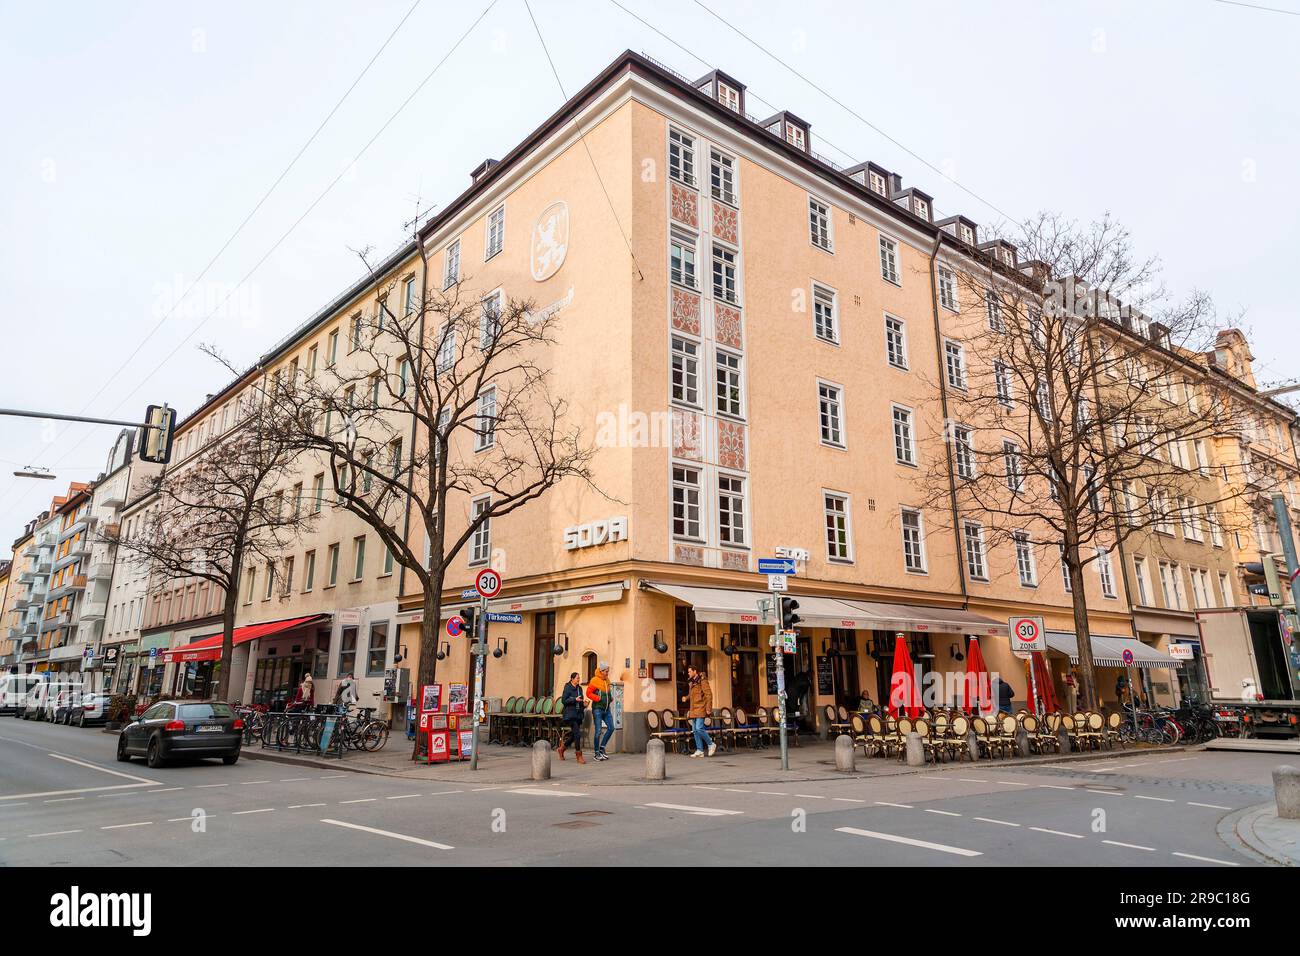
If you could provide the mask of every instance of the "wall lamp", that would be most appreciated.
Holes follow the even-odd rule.
[[[439,644],[438,650],[436,656],[436,660],[445,660],[450,653],[450,643],[444,641]]]
[[[950,654],[953,659],[959,662],[964,660],[965,656],[962,652],[959,644],[954,642],[950,647]]]
[[[407,655],[407,647],[404,645],[399,645],[397,652],[394,657],[394,666],[400,663]]]
[[[493,657],[498,659],[504,656],[508,651],[508,642],[507,638],[497,637],[497,645],[492,654]]]
[[[566,632],[562,632],[557,635],[556,642],[553,647],[553,654],[557,657],[567,655],[569,648],[569,638]]]
[[[657,629],[654,634],[653,646],[657,653],[667,653],[668,647],[663,638],[663,633],[662,629]]]

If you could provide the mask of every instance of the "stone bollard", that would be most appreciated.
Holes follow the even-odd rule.
[[[966,738],[966,743],[971,761],[978,761],[980,758],[980,752],[977,734],[972,730],[967,733]]]
[[[1284,819],[1300,819],[1300,770],[1290,765],[1281,765],[1274,769],[1272,775],[1275,791],[1275,798],[1278,817]]]
[[[531,779],[535,781],[549,780],[551,776],[551,749],[548,740],[539,740],[534,743],[531,752]]]
[[[925,763],[925,753],[923,744],[919,734],[913,731],[908,734],[906,742],[906,762],[908,766],[923,766]]]
[[[852,738],[847,735],[840,734],[835,740],[835,761],[837,771],[850,772],[855,772],[855,750]]]
[[[1065,754],[1070,753],[1072,748],[1069,733],[1064,727],[1060,727],[1057,732],[1058,742],[1058,749],[1060,753]]]
[[[1030,744],[1027,731],[1022,727],[1017,729],[1015,738],[1016,742],[1016,749],[1019,756],[1025,758],[1031,756]]]
[[[666,776],[664,742],[660,739],[651,739],[646,746],[646,764],[645,775],[647,780],[664,780]]]

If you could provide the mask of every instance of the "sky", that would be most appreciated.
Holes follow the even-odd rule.
[[[814,150],[843,165],[873,159],[934,196],[939,215],[962,213],[984,225],[1050,210],[1085,221],[1109,212],[1129,229],[1138,252],[1159,256],[1172,293],[1201,288],[1252,337],[1261,382],[1295,377],[1295,287],[1300,131],[1294,52],[1300,48],[1300,0],[1272,0],[1253,6],[1221,0],[918,0],[861,3],[773,0],[528,0],[560,77],[553,76],[524,0],[247,2],[31,3],[0,0],[0,80],[5,132],[0,162],[0,407],[139,420],[147,404],[166,402],[186,414],[228,381],[225,371],[196,347],[207,342],[244,367],[361,274],[358,248],[387,253],[402,241],[415,214],[447,204],[469,185],[469,171],[485,158],[502,156],[564,101],[626,49],[636,49],[692,78],[719,67],[748,85],[751,113],[788,109],[811,123]],[[52,496],[101,473],[117,428],[0,417],[0,557]],[[26,464],[51,469],[55,482],[12,477]]]

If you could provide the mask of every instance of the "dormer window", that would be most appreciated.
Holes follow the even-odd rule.
[[[960,237],[963,242],[973,246],[975,240],[975,235],[973,230],[970,226],[962,225],[960,227]]]
[[[740,113],[740,95],[738,90],[720,81],[717,84],[717,98],[719,102],[734,112]]]
[[[806,138],[803,129],[787,122],[786,127],[786,138],[789,143],[799,149],[806,151]]]
[[[885,178],[877,172],[870,172],[868,185],[871,190],[882,196],[887,196],[887,187]]]
[[[924,200],[920,199],[915,199],[915,214],[926,221],[930,221],[930,208],[928,203]]]

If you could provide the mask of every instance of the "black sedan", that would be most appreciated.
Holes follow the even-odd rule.
[[[242,741],[243,724],[227,703],[218,701],[160,701],[149,708],[139,718],[124,726],[119,737],[117,760],[125,762],[137,755],[144,755],[150,768],[159,768],[170,758],[187,757],[198,758],[220,756],[226,765],[233,765],[238,760]]]
[[[66,708],[63,713],[63,723],[83,727],[106,723],[111,694],[93,692],[81,696],[73,705]]]

